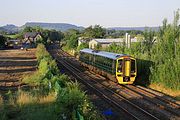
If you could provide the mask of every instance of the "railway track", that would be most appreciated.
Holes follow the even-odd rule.
[[[123,96],[119,94],[118,94],[110,89],[106,88],[108,87],[100,83],[95,80],[91,80],[95,78],[88,76],[84,73],[83,73],[77,68],[71,65],[67,60],[63,60],[62,58],[58,58],[57,61],[64,65],[68,70],[72,72],[75,77],[76,75],[76,78],[85,84],[89,86],[102,96],[112,104],[113,104],[117,107],[118,107],[124,111],[130,116],[134,119],[154,119],[158,120],[160,118],[158,118],[142,108],[138,106]],[[61,55],[59,54],[58,56],[62,56],[62,52]],[[63,58],[66,59],[66,57]],[[63,55],[64,57],[64,54]]]
[[[147,94],[151,96],[151,97],[155,97],[159,99],[167,104],[168,104],[174,107],[175,108],[180,108],[180,101],[177,101],[170,97],[166,95],[164,95],[164,94],[154,90],[140,86],[138,86],[130,85],[130,87],[124,86],[125,87],[132,90],[135,89],[133,90],[139,92],[137,91],[142,92],[145,94]],[[76,58],[69,54],[65,52],[64,53],[66,57],[64,58],[68,58],[72,59],[71,58],[78,62],[78,60]],[[121,86],[120,84],[119,86]]]
[[[180,116],[180,109],[179,111],[180,105],[178,105],[178,104],[168,100],[160,97],[152,93],[138,87],[131,85],[127,86],[123,85],[123,87],[125,87],[130,90],[138,94],[148,101],[149,101],[156,105],[157,106],[161,107],[160,108],[165,110],[171,113],[172,114],[177,115],[175,116]],[[153,98],[153,102],[152,100]]]
[[[156,94],[155,93],[155,92],[151,90],[152,91],[147,90],[147,88],[141,87],[137,87],[130,85],[126,86],[118,85],[116,83],[116,86],[120,86],[122,88],[128,90],[126,91],[130,91],[131,94],[136,94],[142,99],[144,100],[142,101],[147,101],[153,105],[149,108],[152,110],[150,110],[153,114],[153,110],[154,110],[158,111],[158,112],[163,115],[160,115],[159,118],[162,119],[180,119],[179,106],[180,106],[178,102],[176,101],[175,101],[169,97],[170,98],[166,99],[168,97],[164,96],[162,98],[162,94],[161,96]],[[68,61],[66,58],[73,58],[73,57],[66,53],[63,53],[64,58]],[[136,103],[140,104],[141,103],[135,102],[133,103],[137,104]],[[156,106],[156,108],[151,107],[153,106]],[[68,62],[70,62],[74,61],[72,60],[70,61]],[[119,94],[121,93],[115,92]],[[125,92],[128,94],[130,93]],[[146,105],[145,108],[147,108]],[[114,87],[116,88],[118,87]],[[163,113],[161,113],[162,111]],[[158,114],[157,112],[156,114]],[[164,113],[164,115],[162,114]],[[159,110],[158,109],[159,107]]]
[[[160,95],[155,94],[154,91],[150,90],[149,92],[149,89],[139,86],[131,85],[120,85],[114,82],[115,81],[110,81],[109,83],[107,82],[102,83],[104,84],[108,87],[113,88],[111,89],[115,88],[117,89],[115,90],[117,93],[122,94],[124,94],[125,97],[126,95],[128,99],[128,94],[133,97],[141,98],[142,99],[149,102],[150,103],[154,106],[155,106],[160,109],[163,110],[170,112],[166,114],[166,115],[170,113],[172,113],[168,116],[176,115],[178,117],[180,116],[180,112],[179,107],[180,109],[180,104],[176,101],[169,97],[161,95],[163,94],[161,92]],[[100,78],[105,80],[103,81],[109,81],[105,78],[102,78]],[[92,72],[90,72],[90,74],[95,74]],[[103,77],[101,76],[97,75],[99,76],[97,77]],[[118,90],[118,92],[117,92],[116,90]],[[120,90],[121,90],[120,93],[119,90]],[[139,102],[138,100],[137,104]],[[151,110],[152,111],[154,108]],[[123,90],[123,92],[121,91]]]

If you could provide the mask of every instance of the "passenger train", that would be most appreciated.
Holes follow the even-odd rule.
[[[137,75],[137,70],[136,59],[130,56],[131,55],[113,53],[109,52],[101,51],[94,50],[85,48],[85,49],[80,50],[79,59],[80,60],[82,65],[108,78],[119,83],[120,84],[133,84]]]

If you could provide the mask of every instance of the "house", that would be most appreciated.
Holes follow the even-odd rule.
[[[124,41],[124,39],[123,38],[120,38],[116,39],[92,39],[89,43],[89,48],[95,49],[94,48],[99,45],[104,48],[109,46],[110,44],[114,43],[118,44],[122,44]]]
[[[40,33],[34,32],[28,32],[24,34],[24,41],[30,40],[28,41],[33,42],[35,43],[37,40],[42,39],[42,35],[41,37]]]
[[[36,42],[41,39],[42,39],[42,37],[40,33],[34,32],[28,32],[24,34],[23,45],[23,47],[35,47]]]

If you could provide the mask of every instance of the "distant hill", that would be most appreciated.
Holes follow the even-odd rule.
[[[26,23],[22,26],[19,27],[14,25],[10,24],[0,27],[0,32],[4,31],[9,33],[12,34],[10,33],[15,33],[19,31],[20,30],[21,30],[27,26],[33,27],[38,26],[43,28],[44,29],[54,29],[60,31],[58,30],[62,31],[66,31],[70,29],[74,29],[81,30],[85,29],[84,27],[78,26],[72,24],[64,23],[49,23],[33,22],[28,22]],[[143,31],[147,28],[147,29],[151,29],[156,31],[159,30],[159,27],[158,27],[110,27],[106,29],[113,30],[138,30]]]
[[[113,30],[126,30],[124,31],[133,30],[137,30],[144,31],[146,29],[150,30],[149,29],[156,31],[160,30],[159,29],[159,27],[111,27],[106,29]]]
[[[5,31],[7,30],[2,27],[0,27],[0,31]]]
[[[10,24],[0,27],[0,30],[3,31],[10,33],[13,33],[18,32],[19,28],[19,27],[16,26],[11,24]]]
[[[33,22],[27,22],[26,24],[21,27],[22,28],[26,27],[27,26],[33,27],[37,26],[41,27],[45,29],[53,29],[62,31],[66,31],[70,29],[74,29],[81,30],[85,28],[83,27],[74,25],[65,23],[47,23]]]

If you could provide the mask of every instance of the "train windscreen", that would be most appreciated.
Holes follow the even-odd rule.
[[[123,68],[123,60],[121,59],[122,60],[118,60],[118,65],[117,72],[122,72]]]
[[[135,71],[135,60],[132,60],[131,58],[131,73],[134,73]]]

